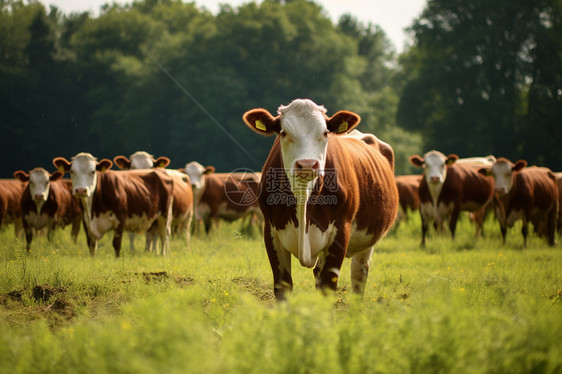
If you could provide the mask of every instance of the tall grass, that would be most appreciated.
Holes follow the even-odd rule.
[[[315,291],[312,272],[293,263],[294,292],[285,303],[276,303],[273,298],[271,272],[262,239],[240,236],[237,224],[224,224],[210,236],[194,237],[190,254],[180,238],[172,239],[170,256],[166,258],[144,253],[131,254],[124,240],[123,256],[115,260],[110,238],[105,238],[95,259],[89,256],[83,235],[75,246],[68,231],[58,232],[51,244],[43,236],[34,240],[32,253],[25,253],[25,243],[18,242],[10,229],[0,233],[0,371],[8,373],[298,373],[562,373],[562,248],[549,248],[543,239],[532,236],[524,249],[519,228],[511,229],[504,247],[496,222],[486,221],[485,238],[474,238],[474,226],[465,218],[461,219],[454,242],[447,233],[440,235],[430,233],[425,250],[418,247],[421,240],[419,217],[414,216],[377,244],[365,295],[361,301],[350,294],[349,260],[345,260],[337,294],[324,296]]]

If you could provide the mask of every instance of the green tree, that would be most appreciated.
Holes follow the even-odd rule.
[[[406,82],[398,108],[398,123],[408,129],[422,132],[427,149],[436,148],[446,152],[455,152],[462,156],[493,154],[513,158],[526,158],[532,162],[540,162],[542,153],[553,153],[547,150],[530,149],[529,142],[533,135],[528,131],[529,83],[534,81],[532,74],[538,60],[534,56],[537,46],[546,42],[540,31],[545,28],[544,21],[540,18],[549,17],[554,25],[560,17],[553,14],[558,11],[552,5],[559,0],[529,2],[524,0],[510,1],[504,0],[492,2],[481,0],[468,2],[460,1],[429,0],[423,13],[410,28],[416,41],[414,47],[403,56],[401,61],[404,69]],[[548,70],[556,76],[560,76],[560,67]],[[561,159],[547,161],[549,165],[560,165]]]

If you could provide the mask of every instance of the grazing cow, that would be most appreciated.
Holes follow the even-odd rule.
[[[69,161],[59,156],[53,160],[53,164],[61,171],[70,172],[73,188],[73,195],[80,199],[83,212],[84,225],[86,229],[90,254],[94,255],[97,248],[97,240],[101,239],[107,231],[114,230],[113,245],[116,257],[120,255],[122,236],[124,230],[133,232],[148,231],[152,237],[147,236],[147,244],[152,243],[152,238],[158,231],[162,244],[162,254],[166,256],[171,226],[173,191],[173,179],[165,173],[157,169],[147,170],[111,171],[112,160],[104,159],[98,162],[90,153],[79,153]],[[153,223],[157,224],[151,229]]]
[[[418,190],[422,177],[422,175],[403,175],[395,177],[399,196],[399,209],[396,221],[397,225],[400,221],[408,219],[409,212],[417,211],[420,206],[420,200]]]
[[[188,249],[190,249],[190,238],[191,234],[189,229],[193,215],[193,194],[189,178],[183,173],[177,170],[161,169],[174,179],[172,215],[172,233],[181,233],[185,236]],[[156,159],[151,155],[143,151],[138,151],[130,156],[130,160],[121,155],[114,158],[115,164],[121,169],[141,169],[164,168],[169,165],[170,159],[166,157],[162,156]],[[130,233],[130,238],[131,248],[134,252],[134,233]]]
[[[14,179],[0,179],[0,228],[8,224],[14,224],[16,237],[21,238],[23,229],[21,206],[20,203],[25,188],[25,184],[18,180]]]
[[[559,192],[556,177],[550,169],[536,166],[528,167],[526,160],[519,160],[515,164],[508,159],[499,157],[492,167],[480,168],[479,173],[493,176],[495,184],[495,191],[494,206],[497,218],[499,222],[504,243],[508,226],[512,227],[519,218],[523,221],[522,234],[526,245],[528,233],[528,225],[530,221],[538,232],[544,231],[548,238],[549,245],[555,246],[555,234],[557,225]],[[544,230],[539,229],[544,225]]]
[[[264,166],[260,187],[259,204],[265,218],[264,241],[273,273],[275,297],[282,300],[286,291],[292,290],[293,284],[291,273],[291,254],[297,257],[302,266],[314,269],[317,288],[336,290],[341,266],[345,257],[352,257],[351,278],[353,292],[363,295],[368,274],[370,260],[374,244],[386,234],[396,217],[398,206],[398,193],[394,178],[394,161],[392,148],[372,135],[359,136],[359,132],[346,136],[361,120],[357,114],[341,110],[328,119],[325,108],[307,99],[296,99],[287,106],[280,106],[276,118],[264,109],[253,109],[243,115],[244,122],[254,131],[263,135],[278,134]]]
[[[51,242],[54,231],[57,227],[64,227],[72,223],[71,235],[75,243],[77,243],[77,238],[82,220],[82,213],[78,200],[72,196],[72,181],[60,179],[64,175],[60,171],[56,171],[50,175],[44,168],[34,168],[28,174],[22,170],[14,172],[14,177],[27,185],[21,200],[21,206],[23,218],[23,226],[25,233],[27,245],[27,249],[29,252],[33,236],[33,229],[40,230],[47,226],[48,230],[47,237]]]
[[[420,183],[418,191],[420,199],[420,212],[422,223],[422,238],[421,245],[425,247],[425,240],[430,221],[433,221],[438,228],[448,219],[449,226],[453,239],[460,211],[468,211],[474,213],[476,228],[476,237],[481,233],[486,207],[491,201],[493,197],[493,179],[478,173],[478,166],[470,164],[455,164],[459,156],[452,154],[446,157],[439,151],[430,151],[422,157],[415,155],[411,156],[409,160],[414,165],[424,169],[424,176]]]
[[[188,175],[192,185],[194,198],[195,218],[197,222],[204,220],[206,233],[210,231],[213,220],[218,218],[231,221],[250,216],[250,221],[261,221],[261,213],[257,200],[258,190],[261,173],[246,172],[234,173],[214,173],[215,169],[212,165],[205,167],[194,161],[187,164],[184,169],[180,169]]]

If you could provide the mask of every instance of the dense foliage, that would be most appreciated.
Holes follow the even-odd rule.
[[[562,154],[556,151],[562,138],[562,0],[512,1],[469,1],[429,0],[425,10],[409,29],[414,43],[398,59],[383,30],[374,24],[364,25],[348,14],[334,24],[318,3],[308,0],[266,0],[237,7],[223,5],[217,14],[181,0],[145,0],[126,5],[105,5],[97,16],[88,13],[63,14],[55,8],[47,9],[38,1],[0,0],[0,158],[12,161],[0,164],[0,177],[10,177],[14,170],[41,166],[52,169],[51,160],[57,156],[70,157],[83,150],[107,158],[142,150],[172,158],[172,167],[180,167],[192,160],[215,165],[220,172],[242,167],[261,169],[272,141],[249,132],[240,119],[245,110],[262,106],[274,114],[278,106],[304,96],[326,106],[330,115],[341,109],[353,110],[362,116],[361,131],[371,132],[392,145],[397,157],[397,174],[413,172],[407,160],[410,155],[436,149],[464,157],[490,154],[520,159],[562,170]]]
[[[306,97],[326,106],[330,115],[341,109],[357,111],[363,118],[362,130],[374,133],[397,148],[400,167],[405,169],[409,152],[421,150],[421,138],[413,135],[405,143],[399,143],[406,133],[393,125],[399,95],[386,83],[393,78],[393,49],[380,27],[360,24],[352,17],[344,16],[336,26],[318,4],[306,0],[285,1],[271,0],[243,5],[235,9],[224,5],[216,16],[192,3],[184,3],[178,0],[146,0],[123,6],[106,6],[96,18],[87,13],[64,15],[54,8],[47,12],[40,3],[9,0],[0,2],[2,33],[0,71],[0,124],[3,136],[0,140],[0,154],[3,159],[16,159],[18,163],[2,164],[0,175],[9,177],[16,168],[29,169],[36,166],[51,168],[50,161],[55,156],[70,157],[81,151],[88,151],[99,158],[132,153],[139,150],[170,157],[174,168],[193,160],[215,165],[221,171],[240,167],[261,168],[271,145],[271,139],[261,138],[248,131],[240,118],[246,110],[262,106],[274,114],[278,106],[299,97]]]
[[[556,170],[562,170],[562,155],[559,151],[562,132],[562,0],[503,0],[493,1],[429,0],[422,14],[411,27],[416,46],[402,57],[406,84],[400,99],[397,120],[406,129],[421,131],[427,148],[437,147],[444,152],[457,152],[462,155],[481,155],[492,154],[516,159],[525,158],[530,162],[548,166]]]

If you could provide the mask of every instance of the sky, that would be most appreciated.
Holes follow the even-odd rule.
[[[410,25],[414,18],[419,16],[427,0],[314,0],[324,8],[331,19],[336,23],[341,15],[349,13],[360,21],[366,24],[371,23],[382,28],[393,43],[397,51],[401,52],[408,41],[404,28]],[[97,16],[101,5],[114,2],[120,4],[131,3],[133,0],[41,0],[46,6],[55,5],[65,13],[89,11]],[[189,0],[185,2],[195,2],[198,7],[203,7],[215,14],[219,8],[219,4],[229,4],[235,7],[252,0]]]

